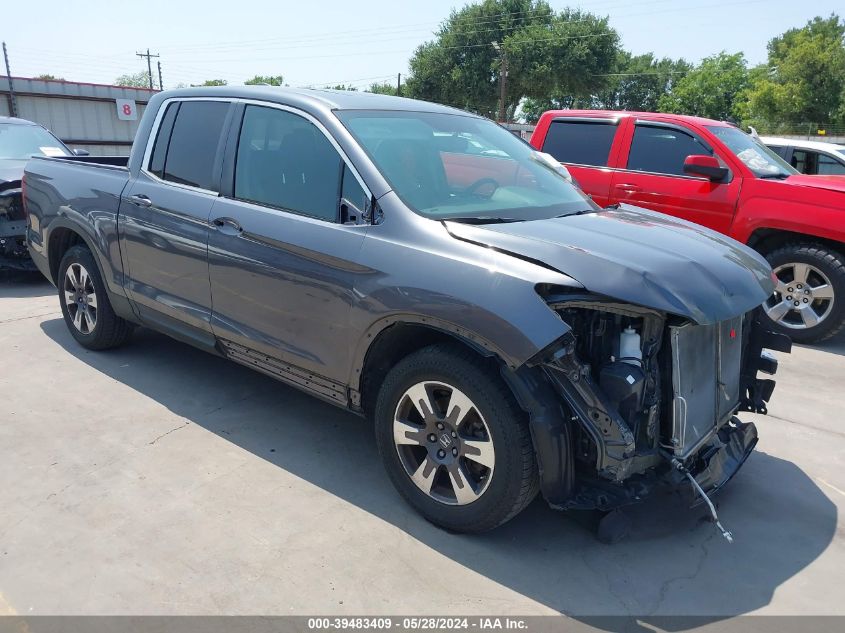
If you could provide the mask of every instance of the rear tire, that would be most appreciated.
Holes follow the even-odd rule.
[[[130,337],[134,326],[114,313],[94,256],[87,247],[80,245],[70,247],[61,260],[57,281],[58,293],[62,311],[66,324],[72,336],[83,346],[92,350],[104,350],[120,346]]]
[[[834,336],[845,328],[845,256],[821,244],[796,243],[786,245],[765,255],[779,280],[775,294],[764,304],[764,313],[775,330],[791,337],[793,341],[800,343],[816,343]]]
[[[478,356],[455,345],[436,344],[409,355],[388,372],[379,393],[375,409],[375,434],[381,456],[391,481],[405,500],[432,523],[456,532],[481,532],[492,529],[514,517],[537,495],[539,480],[526,414],[520,410],[501,377]]]

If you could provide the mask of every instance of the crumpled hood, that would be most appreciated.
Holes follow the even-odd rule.
[[[21,160],[15,159],[0,159],[0,185],[10,182],[21,180],[24,172],[24,169],[28,161],[25,159]]]
[[[618,209],[607,209],[597,213],[542,220],[494,224],[474,225],[445,221],[446,229],[454,237],[541,262],[575,279],[592,292],[626,302],[656,309],[689,318],[700,324],[719,322],[743,313],[761,304],[774,290],[770,267],[762,256],[732,239],[695,224],[628,205],[623,205]]]
[[[810,187],[818,189],[823,189],[845,193],[845,176],[839,175],[816,175],[796,174],[788,177],[783,182],[787,184],[803,187]]]

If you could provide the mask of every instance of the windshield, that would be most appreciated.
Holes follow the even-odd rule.
[[[70,154],[61,142],[45,129],[37,125],[16,124],[0,123],[0,159],[27,159],[33,156],[69,156]]]
[[[734,127],[724,126],[707,126],[707,129],[717,137],[758,177],[771,178],[783,178],[799,173],[777,154],[759,141],[751,136]]]
[[[460,219],[468,221],[507,221],[540,219],[600,209],[593,202],[568,181],[564,169],[503,128],[488,120],[456,114],[395,111],[340,111],[336,114],[374,162],[399,197],[415,212],[432,219]]]

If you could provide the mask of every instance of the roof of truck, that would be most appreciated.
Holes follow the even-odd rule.
[[[287,104],[312,105],[338,110],[384,110],[451,113],[475,116],[458,109],[434,103],[401,97],[377,94],[367,92],[308,88],[297,88],[256,85],[200,87],[171,90],[159,93],[163,98],[200,96],[254,99]]]

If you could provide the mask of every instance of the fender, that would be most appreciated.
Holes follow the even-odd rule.
[[[539,367],[522,366],[514,370],[508,363],[507,356],[498,346],[458,325],[445,320],[416,314],[394,314],[374,322],[359,342],[354,355],[350,394],[353,409],[361,405],[362,373],[367,356],[380,335],[398,323],[422,325],[435,331],[448,334],[484,356],[496,358],[499,362],[500,374],[520,406],[528,415],[531,436],[540,476],[540,489],[545,499],[554,506],[561,506],[568,502],[573,493],[575,485],[574,464],[572,457],[572,424],[567,406],[556,394],[548,378]]]
[[[397,313],[379,319],[372,323],[359,339],[352,357],[352,365],[348,384],[360,393],[361,389],[362,373],[367,356],[380,335],[390,327],[397,324],[408,324],[421,325],[452,336],[474,349],[484,356],[495,356],[507,364],[514,363],[517,359],[510,358],[499,346],[461,326],[440,318],[411,313]]]
[[[776,230],[802,234],[822,239],[834,241],[845,244],[845,208],[772,198],[767,196],[756,196],[741,202],[731,230],[731,237],[743,243],[747,243],[755,231],[763,229]],[[844,204],[845,196],[840,196]]]
[[[118,316],[138,324],[138,318],[123,286],[123,271],[113,266],[105,254],[108,250],[107,242],[103,233],[96,231],[92,232],[86,224],[75,221],[66,216],[54,216],[48,225],[42,228],[42,253],[31,253],[34,259],[39,258],[43,260],[45,269],[49,270],[51,281],[58,287],[58,268],[54,272],[49,264],[51,255],[50,251],[53,232],[57,229],[67,229],[73,231],[78,236],[93,255],[101,277],[106,283],[106,291],[114,311]],[[117,251],[117,261],[121,262],[117,242],[115,241],[112,248]]]

